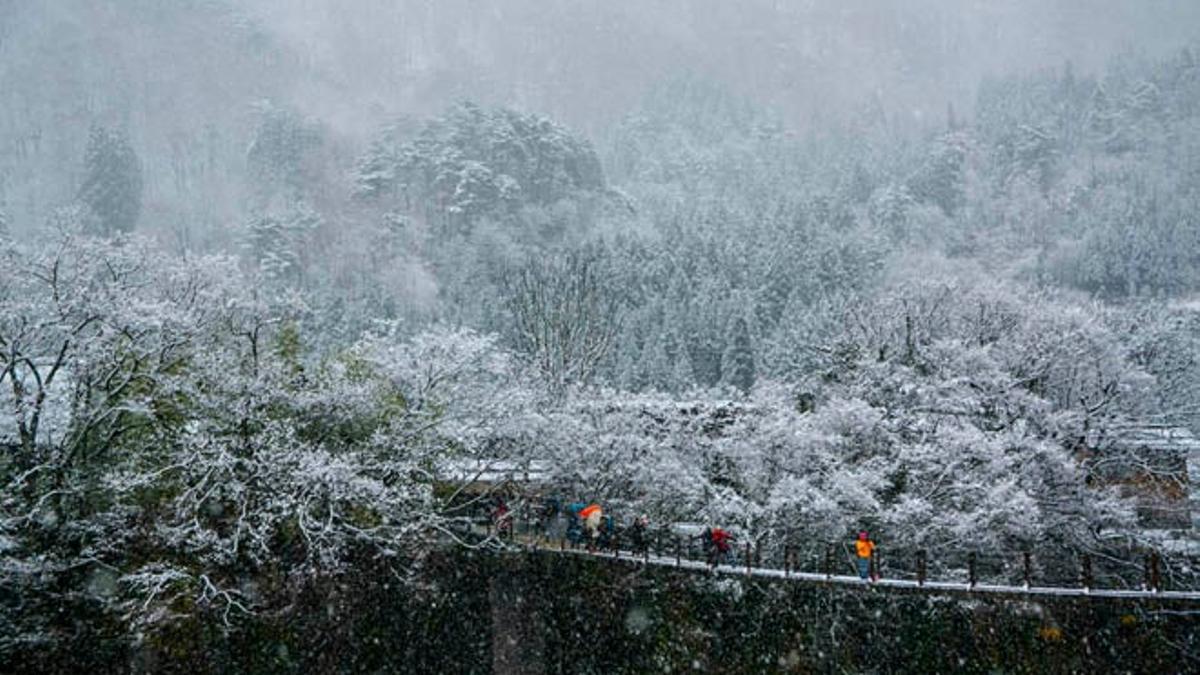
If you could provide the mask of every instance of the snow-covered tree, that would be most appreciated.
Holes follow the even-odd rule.
[[[322,217],[304,202],[298,202],[284,213],[260,212],[252,215],[246,229],[244,245],[245,251],[266,279],[287,285],[300,286],[315,257],[312,247],[315,235],[322,224]]]
[[[481,216],[510,217],[520,205],[545,206],[589,192],[599,194],[605,190],[605,179],[597,156],[590,144],[549,119],[510,110],[485,108],[464,102],[424,125],[411,140],[392,130],[383,133],[360,162],[357,179],[359,195],[376,199],[390,195],[402,201],[392,207],[419,208],[421,214],[450,232],[469,231]]]
[[[589,381],[606,357],[620,328],[622,307],[618,296],[603,276],[603,251],[583,251],[560,258],[534,259],[510,273],[505,285],[512,322],[513,337],[518,349],[528,355],[534,365],[547,380],[557,386]]]

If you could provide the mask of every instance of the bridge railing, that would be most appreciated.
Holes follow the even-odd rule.
[[[918,582],[933,581],[1034,587],[1161,590],[1190,587],[1186,575],[1197,569],[1196,561],[1181,557],[1167,557],[1155,551],[1130,549],[1113,551],[1096,550],[1088,552],[1023,550],[1011,552],[946,550],[934,551],[878,545],[871,571],[880,578]],[[843,576],[857,575],[852,542],[779,541],[743,538],[737,541],[732,554],[719,563],[726,566]],[[544,519],[516,511],[510,529],[497,528],[493,522],[470,530],[478,545],[513,545],[582,549],[587,543],[565,541],[562,531],[548,526]],[[709,562],[701,540],[658,527],[647,531],[642,549],[636,551],[628,530],[619,531],[602,542],[600,551],[641,554],[697,563]]]

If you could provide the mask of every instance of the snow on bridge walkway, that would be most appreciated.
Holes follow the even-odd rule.
[[[1127,599],[1200,603],[1200,591],[1163,591],[1126,589],[1108,589],[1073,587],[1020,586],[978,583],[884,579],[868,582],[856,576],[835,575],[760,567],[723,564],[713,568],[705,561],[655,554],[642,554],[629,551],[600,551],[590,552],[584,549],[566,548],[527,541],[523,543],[524,550],[550,555],[571,555],[610,561],[659,566],[713,574],[754,577],[805,583],[843,586],[864,589],[881,589],[938,594],[985,595],[1027,597],[1072,597],[1106,599]]]

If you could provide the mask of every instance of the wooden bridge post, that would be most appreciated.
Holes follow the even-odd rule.
[[[975,552],[971,552],[968,559],[969,587],[973,589],[976,585],[977,581],[977,567],[976,563],[977,561]]]
[[[1090,555],[1086,553],[1083,553],[1081,561],[1081,579],[1084,590],[1090,590],[1093,585],[1092,563]]]
[[[752,572],[752,564],[753,562],[751,545],[749,541],[747,541],[744,548],[745,552],[745,558],[747,575],[750,575]]]
[[[791,548],[789,544],[785,544],[784,549],[784,566],[785,578],[788,578],[790,574],[791,556]]]
[[[1151,589],[1155,592],[1161,591],[1160,560],[1157,551],[1150,552],[1150,573]]]
[[[827,544],[823,566],[825,575],[827,580],[831,578],[832,574],[833,544]]]
[[[1031,587],[1032,573],[1032,556],[1030,550],[1025,550],[1023,553],[1023,575],[1024,587],[1027,589]]]
[[[869,559],[869,571],[868,576],[871,581],[876,581],[879,577],[878,548],[872,547]]]
[[[681,546],[680,541],[678,535],[676,535],[674,543],[675,553],[675,557],[676,567],[681,567]]]
[[[927,552],[924,548],[918,551],[918,562],[917,566],[918,586],[923,587],[926,581],[927,567]]]
[[[761,540],[755,540],[755,546],[754,555],[755,565],[761,568],[762,567],[761,546]]]

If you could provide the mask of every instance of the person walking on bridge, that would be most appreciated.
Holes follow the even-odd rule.
[[[648,537],[648,524],[649,522],[647,514],[640,514],[634,521],[630,529],[630,541],[632,549],[635,553],[644,554],[648,551],[649,544]]]
[[[866,581],[871,575],[871,560],[875,547],[875,543],[870,540],[867,531],[863,530],[859,532],[857,541],[855,543],[857,565],[860,578]]]
[[[568,542],[574,547],[584,542],[584,536],[585,536],[582,512],[589,505],[585,502],[574,502],[568,505],[567,512],[567,521],[565,535]]]
[[[512,518],[507,504],[503,497],[497,496],[495,501],[495,505],[491,514],[496,532],[498,538],[502,538],[512,539]]]
[[[592,503],[579,512],[579,516],[583,524],[583,528],[589,551],[594,551],[601,533],[604,515],[602,509],[598,504]]]
[[[706,548],[709,565],[715,568],[723,561],[732,564],[732,546],[734,539],[733,535],[719,527],[708,527],[701,536]]]

